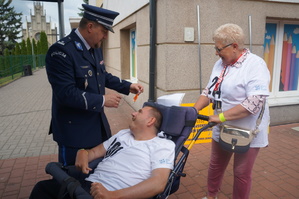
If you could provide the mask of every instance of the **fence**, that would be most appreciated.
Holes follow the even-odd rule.
[[[20,74],[24,75],[24,66],[26,66],[30,65],[32,69],[32,70],[36,70],[37,68],[44,67],[45,65],[45,55],[11,55],[7,56],[0,56],[0,79],[11,76],[12,79],[16,78],[14,76],[17,74],[22,73]]]

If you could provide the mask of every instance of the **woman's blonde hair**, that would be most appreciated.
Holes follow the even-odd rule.
[[[229,23],[227,24],[225,24],[216,29],[213,36],[213,41],[216,42],[220,42],[224,45],[227,45],[233,43],[237,43],[240,50],[244,48],[245,36],[243,31],[241,27],[235,24]]]

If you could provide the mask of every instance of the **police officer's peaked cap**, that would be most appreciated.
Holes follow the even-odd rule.
[[[114,33],[112,27],[114,19],[120,14],[117,12],[116,12],[98,7],[86,4],[82,4],[84,11],[83,17],[89,20],[95,21],[103,25],[105,28]]]

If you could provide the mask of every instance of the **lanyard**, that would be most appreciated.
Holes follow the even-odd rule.
[[[218,91],[219,89],[219,87],[221,83],[223,80],[226,70],[228,66],[226,66],[228,65],[224,66],[223,70],[222,70],[220,75],[219,76],[214,88],[214,91]]]
[[[214,88],[214,92],[219,90],[219,87],[221,83],[223,80],[226,70],[228,66],[233,66],[240,58],[243,54],[243,51],[238,58],[232,63],[228,65],[225,65],[219,76]]]

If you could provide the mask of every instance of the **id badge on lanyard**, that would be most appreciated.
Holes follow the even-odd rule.
[[[213,95],[215,100],[217,100],[215,95],[217,94],[219,99],[220,99],[221,93],[221,89],[220,91],[221,84],[224,78],[225,74],[226,71],[228,66],[226,65],[221,72],[221,73],[218,78],[217,82],[215,83],[215,87],[214,87],[212,95]]]
[[[221,110],[222,106],[221,95],[221,85],[223,80],[226,75],[226,71],[229,66],[233,66],[240,58],[241,57],[243,56],[243,52],[242,52],[236,61],[228,65],[225,65],[218,78],[213,91],[212,94],[214,98],[213,107],[214,111],[216,108],[217,112],[219,110],[221,111],[218,113],[222,112]],[[216,95],[217,93],[218,97],[217,99]],[[213,85],[210,87],[211,88]]]
[[[221,72],[221,74],[220,74],[213,90],[213,93],[212,94],[214,97],[213,107],[211,107],[215,110],[216,108],[216,110],[220,110],[221,111],[222,104],[221,103],[220,96],[221,98],[221,89],[220,91],[221,84],[224,78],[225,74],[226,71],[228,66],[226,65]],[[216,95],[218,95],[218,98],[219,100],[216,99]]]

